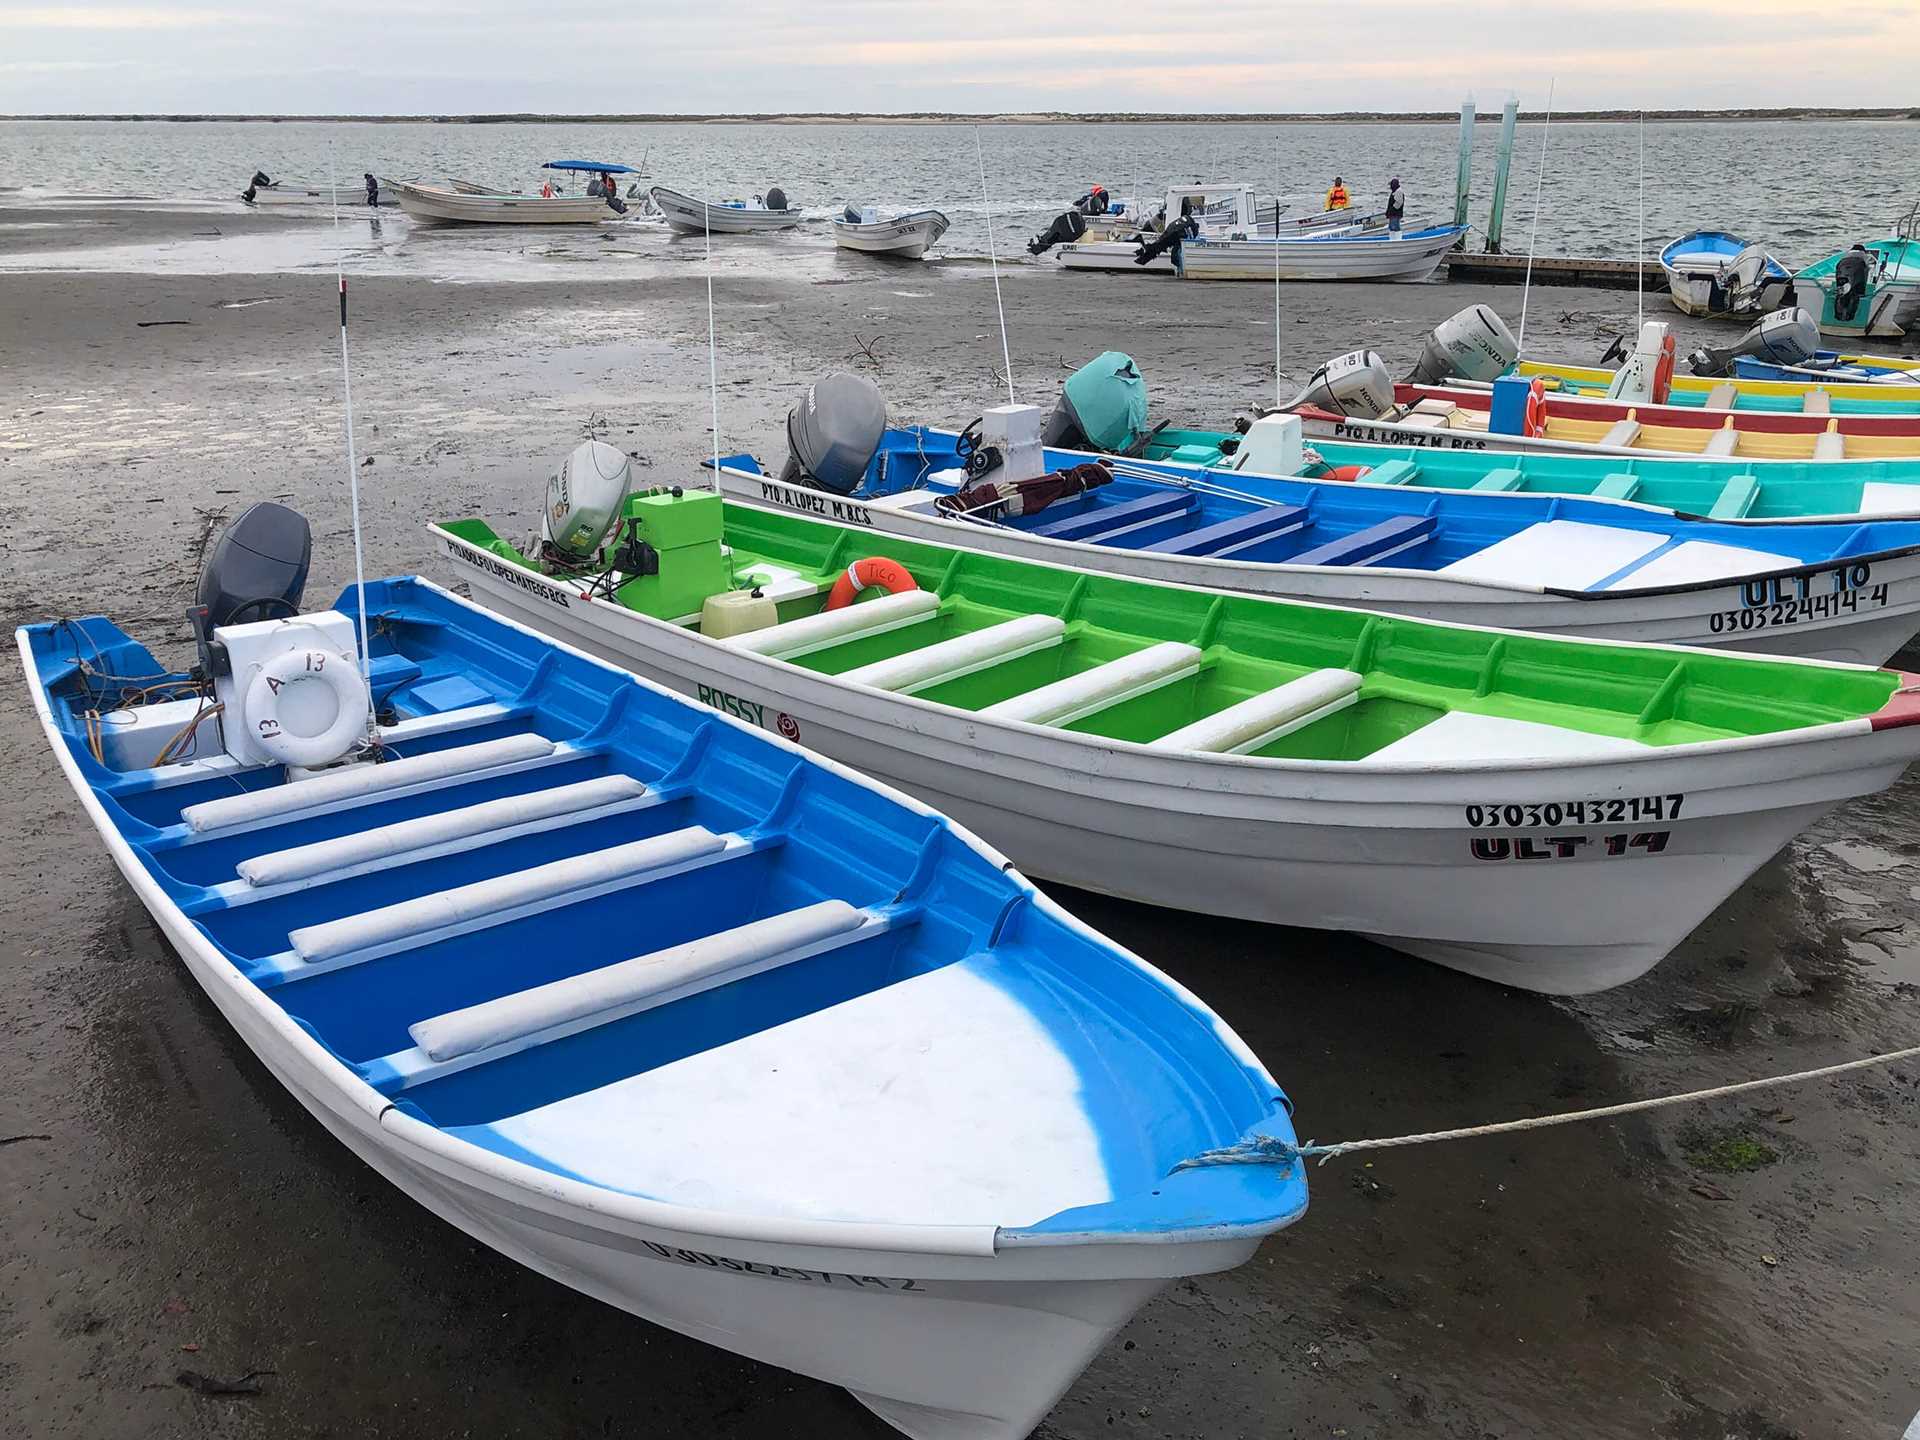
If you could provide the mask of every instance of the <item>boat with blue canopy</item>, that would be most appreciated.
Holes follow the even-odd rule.
[[[308,551],[269,506],[236,521],[243,579],[203,584],[198,666],[173,668],[105,616],[27,625],[16,636],[33,703],[56,762],[125,878],[216,1006],[270,1071],[352,1152],[439,1216],[542,1275],[720,1347],[841,1385],[902,1432],[929,1440],[1014,1440],[1027,1434],[1120,1327],[1171,1279],[1238,1266],[1307,1204],[1299,1165],[1184,1164],[1226,1150],[1291,1146],[1288,1104],[1271,1075],[1221,1019],[1182,987],[1050,902],[997,853],[935,811],[766,731],[671,694],[415,579],[378,580],[320,610],[298,610]]]
[[[1784,522],[1757,528],[1624,504],[1514,493],[1503,473],[1488,488],[1465,492],[1409,491],[1392,482],[1417,461],[1380,462],[1363,486],[1292,477],[1305,466],[1300,420],[1284,413],[1256,421],[1224,468],[1113,459],[1043,446],[1037,409],[999,406],[960,434],[921,427],[875,429],[871,422],[885,407],[864,378],[837,374],[815,385],[789,419],[790,463],[773,475],[748,454],[721,461],[717,485],[730,500],[821,515],[904,536],[1144,579],[1315,600],[1460,623],[1741,649],[1879,664],[1920,631],[1920,520]],[[1752,503],[1761,482],[1742,474],[1728,478],[1715,505],[1734,514]]]

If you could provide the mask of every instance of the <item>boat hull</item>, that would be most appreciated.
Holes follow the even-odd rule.
[[[1357,235],[1275,240],[1193,240],[1183,245],[1180,272],[1186,279],[1263,281],[1288,280],[1424,282],[1430,280],[1462,232],[1452,226],[1437,232],[1418,232],[1396,236]]]
[[[1787,840],[1843,799],[1888,786],[1904,767],[1910,742],[1878,743],[1864,723],[1798,754],[1759,744],[1691,755],[1676,748],[1623,762],[1556,765],[1544,783],[1537,763],[1481,770],[1421,771],[1213,764],[1049,729],[983,721],[981,716],[857,687],[716,643],[523,571],[505,576],[489,554],[438,530],[440,547],[483,604],[702,701],[735,712],[932,803],[987,837],[1031,875],[1170,909],[1269,923],[1349,931],[1464,972],[1542,993],[1586,993],[1626,983],[1654,966]],[[1633,821],[1633,797],[1677,796],[1685,818]]]
[[[1877,285],[1851,320],[1842,320],[1835,316],[1832,298],[1833,281],[1831,276],[1810,276],[1802,274],[1798,282],[1819,292],[1819,304],[1808,307],[1815,313],[1820,331],[1829,335],[1899,338],[1920,323],[1920,281],[1899,281]]]
[[[567,197],[476,195],[445,189],[398,183],[391,188],[400,205],[411,218],[428,223],[492,225],[590,225],[620,218],[600,197]]]
[[[798,225],[803,214],[797,207],[779,211],[743,209],[725,205],[704,203],[698,198],[662,187],[655,187],[649,192],[653,202],[666,222],[676,231],[693,234],[739,234],[762,233],[790,229]]]
[[[833,222],[833,234],[836,247],[862,253],[921,259],[947,230],[949,223],[945,215],[935,211],[925,211],[901,216],[892,220],[871,223]]]
[[[73,762],[40,692],[34,703],[57,760],[118,868],[192,975],[249,1049],[302,1106],[365,1163],[434,1214],[528,1268],[650,1321],[746,1356],[843,1386],[897,1428],[919,1440],[1017,1440],[1030,1432],[1113,1334],[1172,1278],[1232,1268],[1252,1257],[1260,1236],[1199,1231],[1193,1239],[1092,1244],[1009,1239],[986,1227],[926,1227],[802,1221],[770,1227],[757,1215],[691,1211],[724,1222],[719,1228],[677,1228],[643,1219],[667,1208],[529,1166],[456,1138],[398,1109],[263,995],[168,897],[126,842]],[[31,674],[34,661],[22,632],[21,655]]]

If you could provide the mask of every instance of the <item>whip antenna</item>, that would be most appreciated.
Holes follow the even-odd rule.
[[[1639,230],[1635,260],[1636,264],[1636,335],[1639,328],[1644,325],[1644,279],[1645,223],[1644,144],[1645,111],[1641,110],[1639,118],[1638,136],[1639,148],[1638,158],[1639,178]]]
[[[358,478],[358,465],[354,430],[348,333],[348,294],[343,265],[344,239],[341,232],[336,168],[331,144],[329,150],[329,168],[336,247],[336,275],[338,286],[345,425],[358,609],[360,666],[368,700],[369,735],[376,732],[377,724],[371,687],[370,640],[366,607],[366,588]]]
[[[713,281],[710,213],[711,207],[710,192],[702,200],[705,241],[706,300],[709,335],[710,402],[713,447],[712,452],[715,489],[719,489],[720,453],[720,434],[718,424],[717,359],[713,294]]]
[[[1280,326],[1281,322],[1280,277],[1281,262],[1280,229],[1280,183],[1282,163],[1282,139],[1276,134],[1276,185],[1274,203],[1274,316],[1273,323],[1276,408],[1284,408],[1285,401],[1282,390]],[[1258,207],[1256,198],[1254,234],[1258,235]]]
[[[1548,138],[1550,133],[1555,81],[1550,79],[1543,132],[1534,211],[1531,220],[1528,255],[1524,281],[1519,330],[1516,343],[1516,355],[1524,353],[1527,309],[1543,191]]]
[[[995,246],[992,207],[987,191],[987,183],[980,127],[975,125],[976,152],[981,176],[983,201],[986,216],[990,256],[1003,350],[1003,358],[1010,405],[1015,403],[1014,389],[1007,332]]]

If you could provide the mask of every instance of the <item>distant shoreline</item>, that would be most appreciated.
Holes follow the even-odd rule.
[[[1458,123],[1458,111],[1393,112],[1356,111],[1332,113],[1188,114],[1140,112],[1051,112],[972,114],[953,112],[869,113],[645,114],[553,115],[549,114],[315,115],[122,113],[108,114],[49,113],[0,116],[7,121],[223,123],[504,124],[779,124],[783,125],[1098,124],[1423,124]],[[1792,107],[1644,111],[1644,119],[1663,122],[1714,123],[1746,122],[1920,121],[1920,107],[1859,108],[1841,107]],[[1552,117],[1559,123],[1620,123],[1642,118],[1643,112],[1632,110],[1561,111]],[[1479,123],[1498,122],[1501,111],[1498,104],[1477,113]]]

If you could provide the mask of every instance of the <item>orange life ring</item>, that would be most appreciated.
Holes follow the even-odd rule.
[[[891,594],[911,592],[919,588],[911,573],[897,562],[885,557],[865,557],[848,566],[834,584],[824,608],[829,611],[850,605],[859,593],[873,586],[883,587]]]
[[[1676,347],[1674,337],[1669,333],[1663,339],[1653,379],[1652,390],[1652,403],[1666,404],[1671,392],[1675,368]]]
[[[1523,435],[1528,438],[1542,437],[1546,432],[1547,422],[1547,409],[1543,381],[1537,377],[1531,381],[1526,403],[1523,424]]]
[[[1323,474],[1314,478],[1337,481],[1348,482],[1360,480],[1370,473],[1373,467],[1365,465],[1348,465],[1344,466],[1331,467]]]

